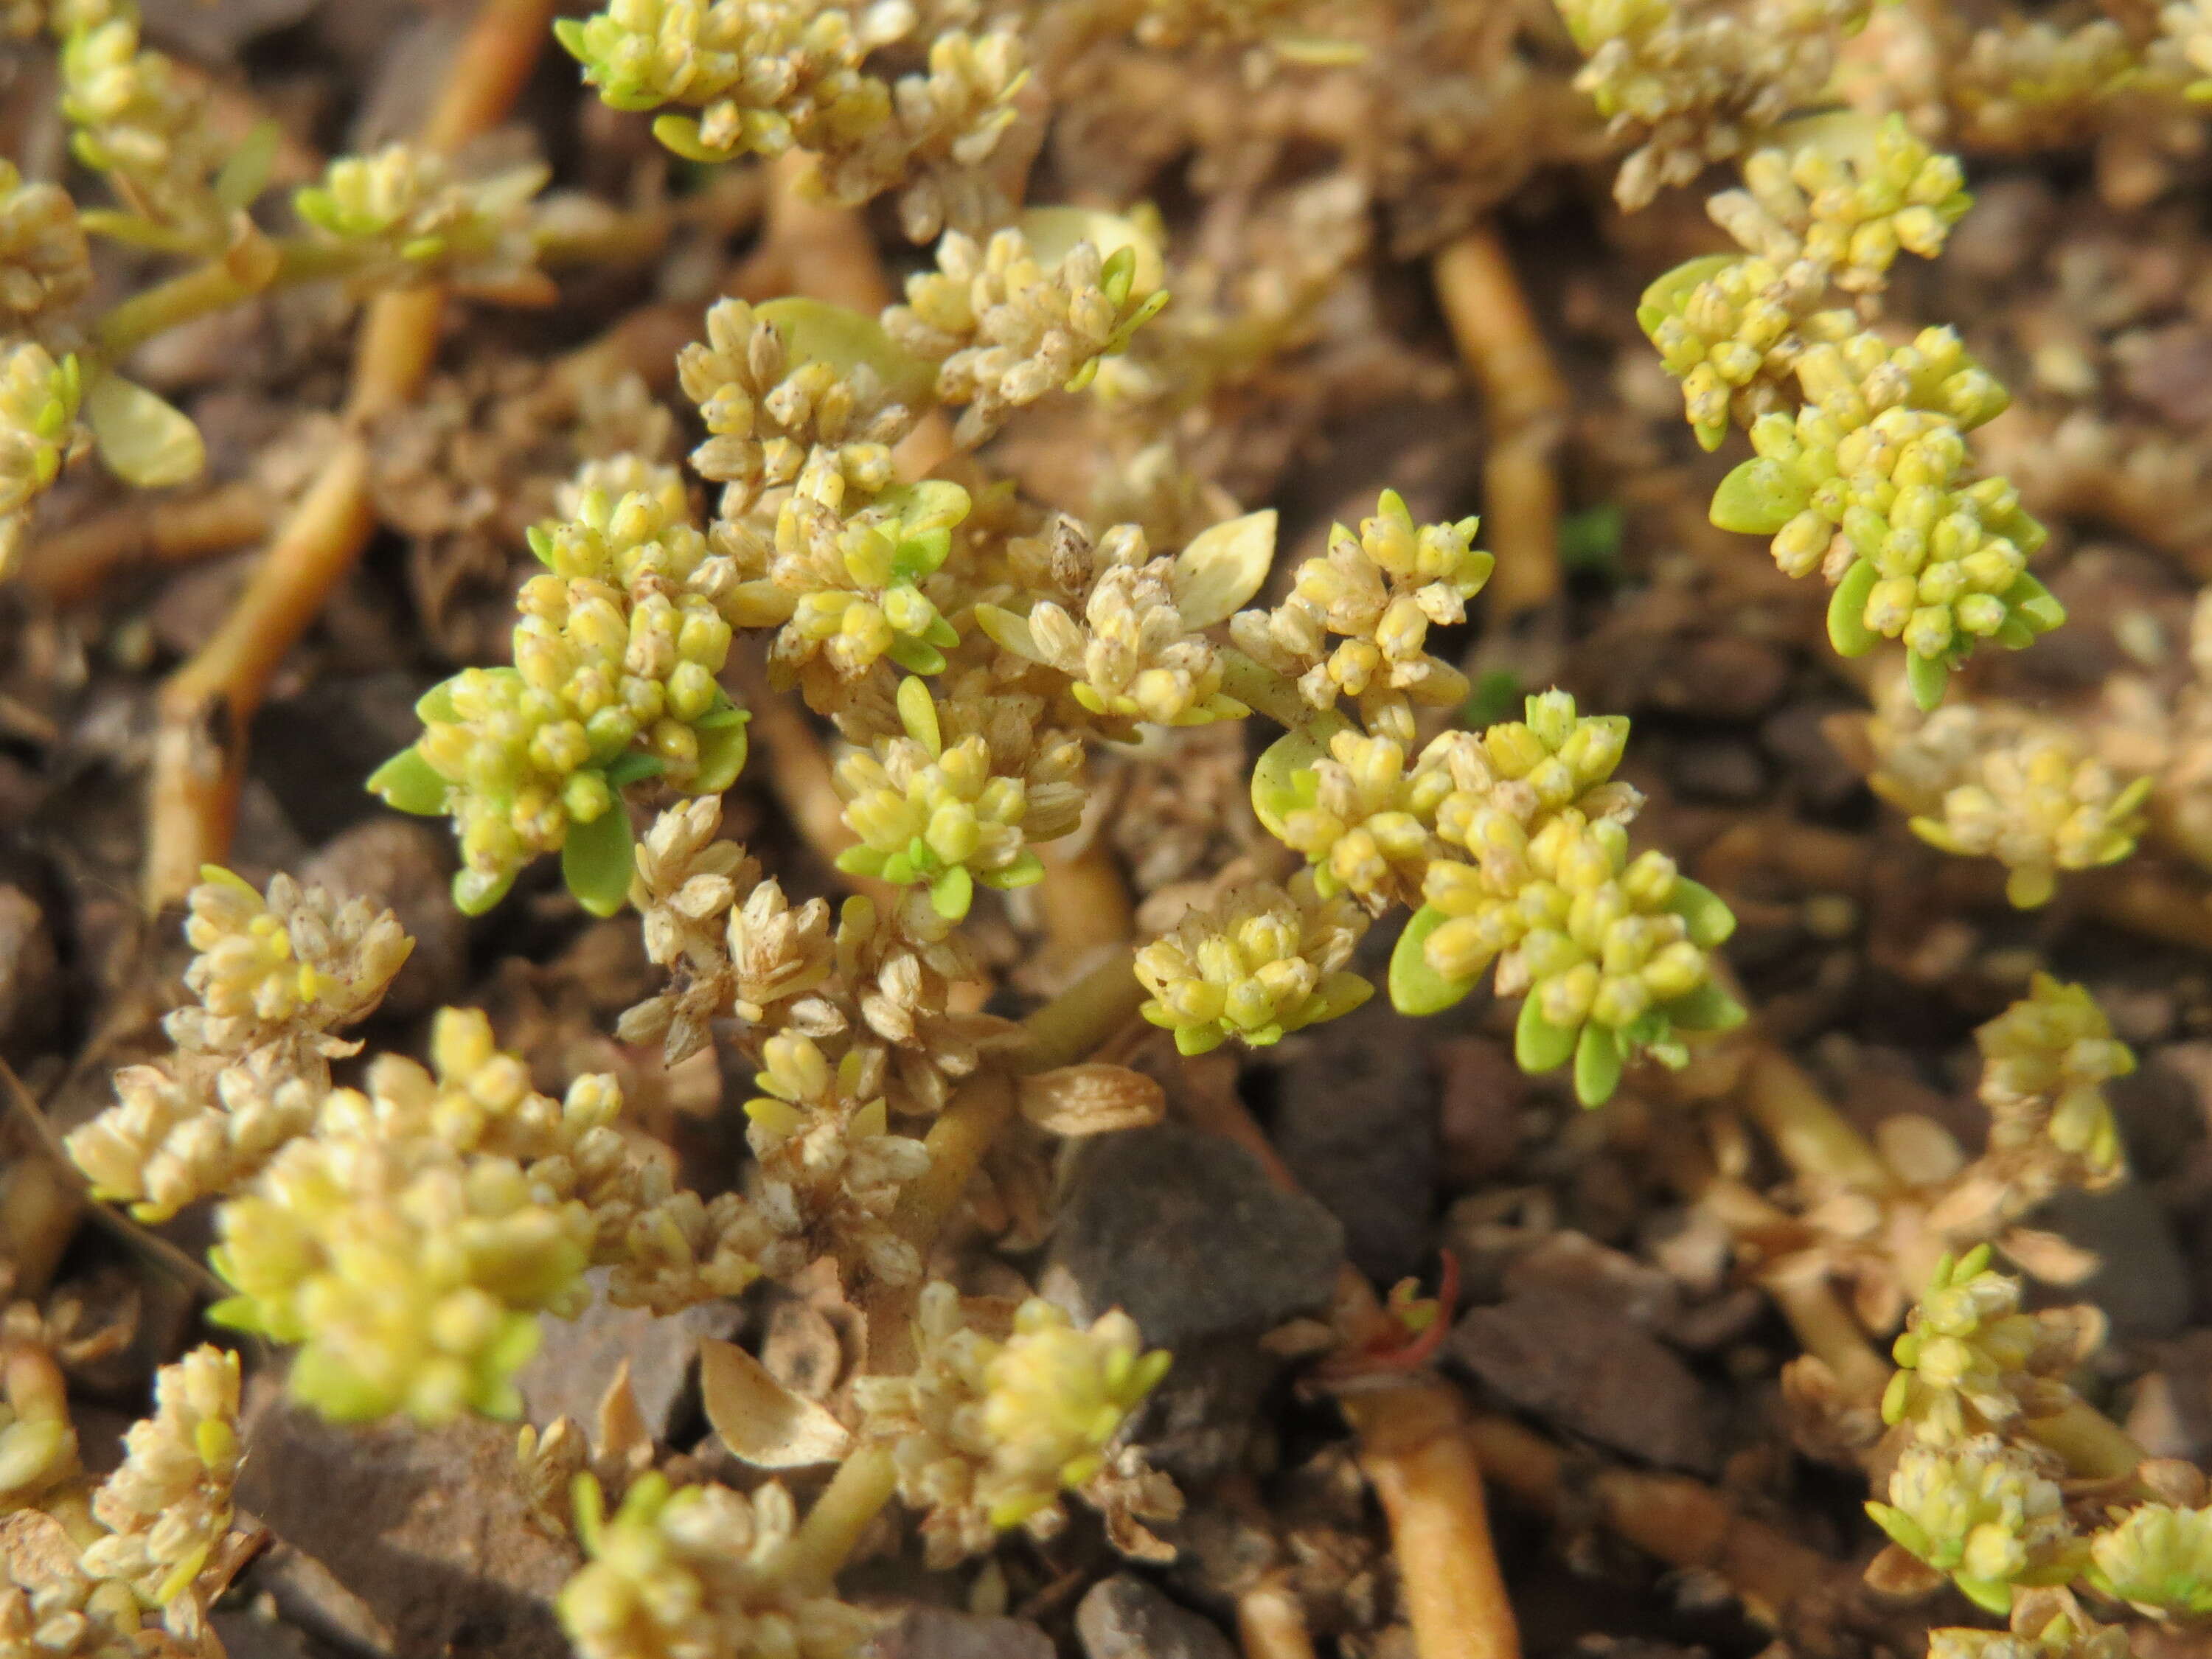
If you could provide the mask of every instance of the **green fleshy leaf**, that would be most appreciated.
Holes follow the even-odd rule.
[[[1808,503],[1812,489],[1802,476],[1773,458],[1756,457],[1740,464],[1726,476],[1714,495],[1709,517],[1715,526],[1737,533],[1773,535]]]
[[[453,878],[453,895],[456,908],[467,915],[483,915],[497,904],[511,889],[519,871],[511,871],[495,875],[463,867]]]
[[[1577,1032],[1553,1025],[1541,1013],[1538,998],[1533,989],[1524,1000],[1516,1023],[1515,1042],[1516,1063],[1526,1073],[1537,1073],[1551,1071],[1565,1063],[1577,1049]]]
[[[1374,994],[1375,987],[1362,975],[1348,970],[1336,970],[1327,976],[1317,989],[1310,1005],[1312,1011],[1305,1024],[1316,1024],[1340,1018],[1364,1006]]]
[[[659,757],[644,750],[631,749],[613,758],[603,769],[610,788],[619,790],[631,784],[659,775],[666,770],[665,763]]]
[[[1872,649],[1879,638],[1864,623],[1866,604],[1881,575],[1873,562],[1862,558],[1855,562],[1832,592],[1827,612],[1827,632],[1837,654],[1848,659],[1861,657]]]
[[[972,902],[975,884],[971,873],[966,866],[954,866],[947,869],[930,884],[931,908],[946,921],[957,921],[966,918]]]
[[[1667,908],[1684,919],[1692,942],[1708,950],[1727,941],[1737,925],[1732,911],[1710,888],[1688,878],[1677,877]]]
[[[570,55],[580,63],[589,64],[590,58],[583,19],[562,18],[555,20],[551,27],[556,40]]]
[[[1718,984],[1710,980],[1693,991],[1664,1006],[1663,1012],[1674,1027],[1687,1031],[1725,1031],[1740,1026],[1747,1017],[1746,1008]]]
[[[281,145],[281,128],[274,120],[264,120],[254,125],[218,173],[211,187],[217,202],[227,210],[240,210],[252,203],[267,185]]]
[[[856,845],[844,849],[838,854],[833,861],[837,869],[848,874],[878,878],[883,874],[887,855],[865,845]]]
[[[411,746],[384,763],[368,780],[366,787],[395,810],[415,816],[440,817],[447,813],[451,785],[423,757],[418,747]]]
[[[433,686],[416,701],[413,712],[425,725],[453,722],[458,717],[453,698],[454,678]]]
[[[549,527],[542,525],[531,526],[525,531],[526,543],[534,557],[549,569],[552,568],[554,562],[555,541]]]
[[[1575,1085],[1577,1099],[1585,1108],[1595,1108],[1609,1099],[1617,1087],[1624,1067],[1620,1041],[1611,1029],[1590,1020],[1583,1026],[1575,1050]]]
[[[842,374],[865,364],[881,380],[893,400],[917,409],[933,404],[937,373],[935,366],[914,356],[893,342],[875,318],[855,310],[804,296],[785,296],[756,307],[754,314],[776,329],[784,340],[794,368],[810,361],[825,362]]]
[[[1201,532],[1177,555],[1170,568],[1170,586],[1178,614],[1187,628],[1198,631],[1219,623],[1253,599],[1271,569],[1277,542],[1278,513],[1271,507],[1216,524]]]
[[[1474,989],[1478,976],[1462,980],[1446,979],[1429,964],[1425,946],[1429,935],[1448,918],[1433,906],[1425,904],[1407,923],[1394,948],[1388,975],[1388,987],[1391,1005],[1401,1013],[1416,1017],[1433,1014],[1459,1003]]]
[[[1202,1026],[1177,1027],[1173,1034],[1178,1053],[1188,1057],[1206,1054],[1220,1046],[1227,1035],[1218,1023]]]
[[[259,1331],[258,1304],[256,1298],[244,1295],[235,1295],[217,1300],[204,1310],[204,1316],[210,1322],[227,1328],[252,1332]]]
[[[1942,702],[1950,672],[1949,664],[1942,658],[1929,658],[1908,651],[1906,657],[1907,683],[1917,707],[1922,713],[1931,713]]]
[[[921,675],[933,675],[941,672],[948,662],[942,651],[921,640],[910,636],[896,636],[886,653],[896,665],[911,673]]]
[[[693,727],[699,744],[697,769],[685,787],[687,793],[697,795],[722,793],[734,783],[745,764],[749,753],[748,711],[732,709],[711,712]]]
[[[1649,284],[1640,297],[1636,313],[1638,323],[1649,337],[1655,332],[1661,323],[1679,313],[1692,290],[1741,257],[1736,254],[1713,254],[1693,258],[1665,272]]]
[[[1963,1574],[1954,1574],[1954,1582],[1964,1595],[1984,1610],[2000,1617],[2009,1616],[2014,1594],[2010,1585],[2002,1582],[1973,1578]]]
[[[700,123],[694,118],[668,112],[655,118],[651,128],[656,139],[670,150],[686,160],[703,164],[723,162],[732,159],[731,155],[702,143],[700,137]]]
[[[154,392],[111,372],[94,379],[84,396],[83,412],[104,464],[118,478],[136,488],[156,488],[183,483],[198,476],[204,468],[205,451],[200,432],[188,416]]]
[[[2038,578],[2023,572],[2002,596],[2008,611],[2022,619],[2037,633],[2049,632],[2065,623],[2067,614],[2064,608]]]
[[[610,917],[623,909],[635,869],[633,833],[627,811],[618,801],[590,823],[571,823],[562,853],[562,874],[568,888],[586,910],[596,916]]]
[[[1044,866],[1036,852],[1025,848],[1012,864],[1002,869],[984,873],[979,878],[983,884],[1002,890],[1009,890],[1032,886],[1042,879]]]

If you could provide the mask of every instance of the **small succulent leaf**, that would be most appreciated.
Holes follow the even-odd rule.
[[[234,210],[249,205],[267,185],[279,151],[283,130],[274,120],[263,120],[251,129],[218,173],[211,187],[216,198],[223,208]]]
[[[851,1449],[851,1434],[826,1407],[791,1390],[775,1378],[759,1360],[733,1342],[703,1338],[699,1344],[701,1398],[708,1422],[732,1453],[741,1461],[758,1468],[780,1469],[840,1462]]]
[[[365,787],[397,811],[416,816],[439,817],[447,813],[450,785],[422,755],[418,747],[411,746],[386,762],[372,774]]]
[[[694,726],[698,744],[697,769],[685,787],[693,795],[721,794],[733,784],[743,769],[749,754],[748,712],[733,708],[725,711],[729,717],[713,724],[722,711],[712,712]]]
[[[1433,906],[1424,905],[1409,921],[1400,935],[1393,952],[1388,975],[1388,987],[1391,1005],[1401,1013],[1416,1017],[1430,1015],[1458,1004],[1474,989],[1477,978],[1453,980],[1437,973],[1428,963],[1425,946],[1429,935],[1448,918]]]
[[[930,897],[932,907],[939,915],[948,921],[957,921],[965,918],[972,903],[975,884],[974,878],[966,866],[953,866],[945,871],[931,883]]]
[[[1942,703],[1950,673],[1949,664],[1943,658],[1925,656],[1909,650],[1906,654],[1907,684],[1917,707],[1922,713],[1931,713]]]
[[[659,757],[641,750],[629,749],[614,757],[604,769],[607,782],[611,788],[619,790],[631,784],[659,775],[665,771],[665,763]]]
[[[205,465],[204,444],[197,426],[184,413],[152,392],[112,372],[94,379],[85,396],[82,410],[105,465],[118,478],[135,488],[152,489],[183,483],[198,475]]]
[[[513,870],[499,872],[481,872],[465,866],[453,876],[452,886],[455,908],[469,916],[486,914],[507,895],[519,872]]]
[[[1709,518],[1717,527],[1738,533],[1772,535],[1805,507],[1810,497],[1810,486],[1798,475],[1770,457],[1755,457],[1739,465],[1724,477],[1711,501]]]
[[[1603,1104],[1616,1090],[1624,1067],[1620,1041],[1611,1029],[1592,1020],[1583,1025],[1575,1050],[1575,1087],[1578,1102],[1588,1109]]]
[[[571,823],[563,846],[562,858],[563,878],[569,890],[589,913],[603,918],[617,915],[625,903],[634,869],[633,834],[628,811],[618,800],[588,823]]]
[[[1272,565],[1278,532],[1278,513],[1270,507],[1215,525],[1197,535],[1176,558],[1169,578],[1176,606],[1186,627],[1197,630],[1219,623],[1250,600],[1261,586]]]
[[[1285,815],[1313,803],[1315,781],[1311,769],[1315,763],[1327,755],[1329,740],[1337,732],[1349,728],[1349,721],[1333,712],[1318,714],[1307,723],[1284,734],[1262,752],[1253,770],[1250,793],[1255,811],[1263,826],[1279,839],[1284,835]]]
[[[1747,1017],[1746,1008],[1717,982],[1710,980],[1693,991],[1664,1006],[1664,1012],[1674,1027],[1688,1031],[1725,1031],[1741,1025]]]
[[[1827,612],[1827,632],[1837,654],[1851,659],[1863,655],[1872,649],[1879,638],[1864,623],[1865,605],[1881,576],[1877,568],[1870,560],[1856,560],[1832,593]]]
[[[1650,283],[1640,297],[1636,317],[1649,335],[1666,319],[1678,313],[1692,290],[1741,258],[1739,254],[1714,254],[1695,258],[1667,271]]]
[[[1725,942],[1733,933],[1737,923],[1731,909],[1716,893],[1704,884],[1685,877],[1677,877],[1667,907],[1684,920],[1692,942],[1707,950]]]
[[[794,367],[813,360],[826,362],[842,374],[863,365],[873,371],[896,401],[915,407],[926,407],[933,402],[937,371],[934,365],[915,357],[894,343],[874,317],[823,301],[794,295],[775,299],[756,307],[756,315],[775,327],[784,341]]]
[[[1577,1051],[1577,1032],[1552,1024],[1542,1014],[1538,996],[1532,992],[1524,1000],[1516,1025],[1515,1048],[1516,1064],[1526,1073],[1539,1073],[1551,1071],[1565,1063]]]

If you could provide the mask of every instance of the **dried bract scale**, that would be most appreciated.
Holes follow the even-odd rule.
[[[924,682],[910,678],[901,684],[897,702],[904,735],[878,739],[869,750],[849,754],[836,767],[836,785],[845,799],[844,820],[860,842],[839,856],[839,867],[902,885],[926,883],[939,914],[955,921],[967,915],[975,884],[1005,888],[1029,885],[1042,878],[1042,865],[1030,846],[1070,832],[1080,815],[1081,740],[1065,733],[1042,732],[1009,753],[978,732],[947,739],[940,716],[970,713],[949,702],[941,711]]]
[[[921,1273],[918,1250],[890,1227],[890,1214],[902,1188],[927,1170],[930,1155],[921,1141],[891,1133],[881,1084],[880,1057],[851,1050],[834,1064],[810,1037],[781,1032],[763,1043],[763,1067],[754,1081],[765,1093],[747,1103],[748,1137],[760,1165],[759,1204],[785,1233],[805,1239],[811,1258],[831,1256],[851,1284],[871,1279],[892,1285],[913,1283]]]
[[[1949,1446],[1911,1445],[1904,1451],[1887,1485],[1888,1503],[1869,1503],[1868,1511],[1901,1550],[1953,1581],[1975,1603],[1996,1613],[2008,1612],[2015,1584],[2064,1583],[2076,1570],[2083,1547],[2065,1512],[2062,1491],[2030,1454],[1990,1436],[1977,1436]]]
[[[1709,164],[1743,152],[1790,115],[1818,104],[1826,92],[1844,40],[1865,26],[1872,0],[1755,0],[1738,9],[1686,4],[1680,0],[1567,0],[1559,9],[1588,62],[1575,79],[1575,88],[1592,96],[1617,139],[1638,141],[1616,176],[1615,195],[1623,209],[1642,208],[1662,188],[1688,183]]]
[[[19,339],[0,343],[0,576],[9,572],[27,534],[33,501],[89,443],[88,434],[78,418],[83,388],[77,358],[70,355],[57,361],[34,342]]]
[[[1984,1060],[1979,1097],[1992,1116],[1988,1153],[2033,1189],[2076,1184],[2094,1190],[2126,1176],[2125,1149],[2104,1085],[2135,1071],[2135,1055],[2112,1036],[2110,1022],[2085,988],[2037,974],[2029,994],[1975,1032]]]
[[[1996,858],[2008,867],[2007,895],[2014,905],[2031,908],[2050,900],[2061,872],[2089,869],[2118,861],[2132,853],[2154,782],[2146,777],[2124,782],[2090,754],[2084,741],[2067,725],[2009,705],[1976,703],[1948,706],[1922,720],[1893,696],[1866,726],[1877,761],[1870,781],[1878,794],[1912,815],[1911,828],[1925,841],[1948,853]]]
[[[1426,650],[1429,628],[1463,621],[1468,600],[1482,589],[1495,563],[1492,555],[1471,546],[1478,520],[1419,526],[1396,492],[1385,490],[1376,515],[1363,521],[1357,535],[1340,524],[1333,530],[1326,556],[1301,564],[1290,594],[1273,611],[1241,611],[1231,622],[1236,643],[1263,665],[1297,679],[1300,693],[1315,708],[1332,709],[1340,694],[1355,698],[1368,730],[1410,745],[1414,737],[1413,706],[1457,707],[1468,693],[1464,674]]]
[[[1095,539],[1080,526],[1063,517],[1049,531],[1056,586],[1070,592],[1071,604],[1042,599],[1024,617],[991,604],[976,606],[976,623],[997,644],[1027,661],[1040,663],[1068,677],[1070,694],[1091,714],[1167,725],[1194,725],[1242,716],[1249,711],[1221,690],[1223,667],[1217,649],[1200,630],[1211,617],[1192,611],[1199,589],[1187,573],[1204,562],[1205,534],[1180,559],[1152,556],[1144,532],[1133,525],[1113,526]],[[1272,548],[1272,516],[1265,538]]]
[[[1079,240],[1055,260],[1042,254],[1020,227],[995,231],[983,246],[957,231],[948,232],[937,248],[937,269],[908,278],[905,302],[884,313],[884,330],[911,354],[938,365],[936,394],[943,403],[966,405],[956,430],[957,441],[972,447],[994,432],[1010,411],[1058,389],[1079,389],[1091,380],[1101,358],[1122,349],[1135,330],[1166,302],[1157,253],[1132,240],[1107,255],[1091,240]],[[1139,284],[1143,266],[1149,266],[1150,287]]]
[[[830,1596],[808,1593],[786,1569],[797,1523],[794,1505],[782,1485],[766,1483],[747,1497],[715,1483],[672,1487],[665,1476],[653,1471],[634,1481],[614,1515],[597,1516],[598,1486],[593,1483],[580,1531],[588,1559],[562,1589],[557,1601],[561,1622],[582,1659],[744,1659],[771,1654],[790,1659],[851,1659],[878,1626],[878,1620]]]
[[[1370,922],[1366,912],[1347,895],[1322,897],[1310,874],[1302,872],[1285,888],[1261,881],[1240,884],[1213,904],[1188,915],[1167,933],[1138,950],[1134,971],[1150,995],[1140,1011],[1146,1020],[1173,1031],[1178,1048],[1187,1055],[1207,1052],[1233,1036],[1255,1046],[1271,1044],[1292,1030],[1348,1012],[1372,995],[1373,986],[1346,967]]]
[[[84,296],[92,284],[88,246],[75,204],[65,191],[51,183],[26,181],[13,164],[0,159],[0,326],[11,331],[47,322]]]
[[[2101,1626],[2084,1613],[2069,1592],[2059,1589],[2029,1589],[2014,1591],[2008,1629],[1938,1628],[1929,1631],[1928,1659],[2127,1659],[2130,1650],[2126,1629],[2117,1626]]]
[[[720,516],[738,521],[763,489],[796,482],[813,452],[822,450],[846,482],[869,495],[891,483],[889,447],[910,430],[916,415],[908,404],[927,393],[932,371],[896,348],[872,319],[812,301],[785,300],[757,307],[738,300],[723,300],[707,313],[707,340],[686,346],[677,360],[682,390],[698,407],[710,437],[692,455],[693,464],[706,479],[726,485]]]
[[[84,1570],[100,1578],[125,1580],[151,1606],[167,1605],[191,1584],[229,1530],[233,1518],[232,1490],[241,1455],[236,1428],[240,1400],[239,1356],[205,1345],[160,1370],[155,1380],[155,1414],[132,1425],[125,1438],[125,1462],[93,1495],[92,1511],[108,1533],[86,1547]]]
[[[885,908],[864,897],[848,898],[840,914],[836,941],[837,999],[823,999],[822,1013],[834,1007],[846,1040],[879,1060],[889,1109],[900,1115],[931,1115],[943,1109],[955,1084],[976,1072],[988,1047],[1011,1040],[1018,1030],[1012,1022],[986,1013],[957,1012],[951,1006],[952,985],[981,979],[983,969],[954,923],[939,914],[927,893],[912,888]]]
[[[1025,125],[1020,98],[1030,75],[1021,36],[1004,30],[977,35],[953,29],[939,34],[930,43],[926,71],[903,76],[889,88],[890,119],[871,126],[854,122],[817,149],[823,187],[833,200],[854,205],[896,187],[902,229],[913,242],[928,241],[949,226],[974,236],[982,236],[1013,217],[1036,141],[1018,142],[1018,130]]]
[[[915,1324],[915,1365],[906,1376],[864,1376],[854,1384],[866,1438],[890,1450],[902,1499],[923,1513],[921,1529],[930,1565],[943,1569],[989,1551],[1001,1531],[1018,1524],[1043,1537],[1065,1524],[1060,1492],[1095,1487],[1108,1471],[1108,1451],[1127,1419],[1168,1368],[1168,1354],[1142,1352],[1134,1322],[1118,1312],[1105,1315],[1085,1331],[1051,1304],[1032,1297],[993,1329],[978,1322],[951,1285],[934,1280],[921,1294]],[[1154,1478],[1158,1507],[1171,1513],[1178,1500]]]
[[[345,255],[354,280],[381,288],[434,281],[483,286],[515,283],[534,271],[535,251],[528,207],[550,175],[542,165],[528,164],[480,179],[458,178],[438,153],[396,143],[368,156],[344,156],[331,162],[321,181],[294,193],[294,210],[328,244]]]

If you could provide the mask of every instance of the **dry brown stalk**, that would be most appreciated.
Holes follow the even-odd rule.
[[[351,389],[344,412],[347,430],[258,567],[246,592],[218,632],[164,684],[158,700],[144,886],[149,908],[176,899],[193,884],[202,866],[220,861],[227,852],[242,775],[248,727],[276,667],[358,556],[373,532],[366,424],[414,398],[427,378],[438,348],[443,293],[435,288],[379,295],[370,305],[357,337]],[[550,0],[483,0],[417,139],[425,149],[449,153],[496,125],[511,106],[542,50],[550,21]]]
[[[1450,242],[1436,255],[1432,270],[1437,291],[1460,355],[1482,391],[1489,428],[1483,478],[1486,544],[1497,556],[1497,568],[1486,591],[1493,613],[1501,622],[1550,602],[1560,588],[1558,533],[1561,500],[1556,459],[1571,404],[1570,394],[1494,225],[1486,223]]]
[[[34,542],[22,574],[23,581],[58,604],[74,604],[92,596],[120,568],[142,564],[157,566],[185,563],[231,552],[269,534],[276,511],[265,489],[242,480],[222,485],[193,498],[136,497],[95,517]]]

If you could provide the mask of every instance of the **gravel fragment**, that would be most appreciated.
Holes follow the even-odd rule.
[[[1100,1582],[1085,1595],[1076,1613],[1076,1629],[1087,1659],[1235,1659],[1236,1650],[1220,1629],[1202,1616],[1179,1606],[1144,1580],[1123,1573]]]

